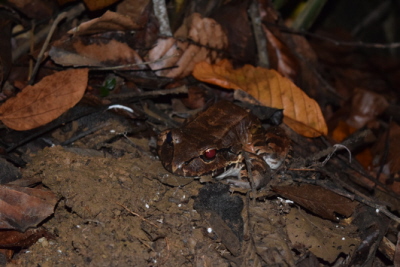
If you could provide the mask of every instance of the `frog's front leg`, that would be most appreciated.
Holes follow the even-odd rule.
[[[246,189],[250,189],[254,186],[255,189],[259,189],[267,185],[271,178],[271,171],[269,165],[259,156],[245,152],[242,152],[248,155],[245,156],[246,160],[244,160],[240,170],[237,176],[237,179],[227,179],[227,182],[231,185],[235,187],[245,188]],[[251,174],[247,171],[250,170]]]

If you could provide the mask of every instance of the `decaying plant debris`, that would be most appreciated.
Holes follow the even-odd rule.
[[[397,57],[359,53],[360,48],[395,48],[396,44],[380,45],[335,41],[320,34],[298,32],[300,22],[296,19],[291,26],[269,1],[236,1],[199,3],[190,1],[180,8],[171,2],[164,10],[154,9],[157,1],[110,1],[101,6],[96,1],[84,0],[85,4],[51,0],[52,5],[44,5],[45,1],[38,0],[31,6],[11,0],[0,7],[1,19],[0,80],[2,87],[0,94],[0,174],[0,263],[9,266],[337,266],[400,266],[399,215],[400,199],[398,101]],[[157,135],[165,129],[181,127],[187,120],[219,100],[229,100],[253,113],[265,128],[278,125],[288,138],[284,143],[272,142],[271,146],[286,145],[289,153],[281,167],[270,170],[269,184],[257,190],[230,186],[225,180],[217,181],[210,176],[187,178],[177,176],[164,169],[157,154]],[[243,151],[250,182],[252,178],[248,151]],[[11,29],[17,26],[25,29],[11,36]],[[210,133],[206,123],[198,138]],[[317,22],[315,29],[328,30]],[[24,35],[28,30],[35,38]]]

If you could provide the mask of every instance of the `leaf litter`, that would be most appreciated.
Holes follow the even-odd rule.
[[[320,152],[329,151],[330,146],[324,137],[309,139],[329,133],[324,118],[333,117],[334,107],[352,108],[343,112],[339,122],[330,122],[341,141],[351,133],[356,141],[361,127],[382,127],[382,117],[391,107],[385,96],[351,88],[351,105],[344,104],[328,85],[319,72],[317,56],[306,38],[282,32],[270,24],[279,25],[277,12],[266,3],[258,3],[259,13],[249,14],[253,21],[261,20],[272,68],[277,70],[255,67],[257,54],[261,52],[259,45],[254,43],[245,3],[209,7],[215,12],[211,17],[200,10],[186,14],[173,30],[174,36],[159,36],[159,24],[165,23],[162,17],[155,18],[151,1],[135,2],[127,0],[117,4],[116,12],[106,12],[98,18],[86,18],[62,37],[56,37],[48,53],[49,57],[42,62],[42,69],[72,66],[91,66],[90,77],[87,69],[72,69],[49,75],[2,104],[0,115],[4,124],[13,130],[2,131],[2,143],[9,144],[4,149],[7,160],[23,168],[23,178],[4,186],[2,215],[9,215],[3,221],[3,241],[0,247],[8,250],[2,254],[11,259],[14,248],[22,249],[29,248],[29,253],[15,255],[10,265],[23,266],[41,265],[56,266],[74,265],[111,266],[263,266],[267,265],[298,266],[308,263],[334,265],[343,264],[360,265],[373,260],[382,264],[382,257],[376,254],[378,247],[387,262],[394,259],[395,224],[399,219],[373,198],[385,199],[392,212],[399,212],[396,203],[397,182],[396,153],[388,144],[396,144],[397,125],[392,123],[376,150],[381,158],[364,162],[364,166],[372,166],[369,174],[355,162],[349,163],[341,152],[316,157]],[[201,108],[215,98],[236,99],[252,111],[254,107],[248,103],[283,109],[285,131],[292,140],[292,151],[283,168],[277,171],[271,184],[276,193],[267,188],[246,194],[231,193],[226,185],[213,183],[205,176],[199,181],[175,176],[163,169],[154,152],[154,138],[163,128],[179,125],[191,112],[187,107]],[[106,78],[103,71],[119,80],[118,85],[104,89]],[[234,93],[195,81],[189,76],[194,71],[195,78],[226,88],[237,89]],[[122,99],[126,106],[118,105],[125,113],[114,113],[115,109],[105,111],[104,105],[117,104]],[[168,95],[151,100],[160,88],[168,88]],[[189,96],[182,100],[182,91],[173,89],[189,86]],[[207,77],[198,77],[197,66],[203,66]],[[86,0],[91,10],[101,8],[94,1]],[[335,80],[338,90],[348,86]],[[25,79],[11,80],[16,85],[25,83]],[[365,194],[365,189],[378,191],[375,195]],[[281,121],[266,117],[264,122]],[[350,124],[342,128],[333,127],[344,124]],[[100,3],[107,6],[114,1]],[[282,114],[275,110],[267,113]]]

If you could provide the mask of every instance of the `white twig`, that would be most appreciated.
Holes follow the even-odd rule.
[[[322,162],[322,166],[324,166],[330,159],[337,150],[341,148],[347,150],[349,154],[349,161],[351,164],[351,151],[344,145],[340,144],[336,144],[334,145],[333,146],[334,150],[328,155],[327,155],[326,159]]]

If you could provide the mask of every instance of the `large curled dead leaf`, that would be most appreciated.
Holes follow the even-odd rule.
[[[50,191],[39,189],[14,186],[4,186],[0,186],[0,229],[14,229],[20,231],[25,231],[27,228],[35,226],[53,213],[55,205],[57,202],[57,198],[55,194]]]
[[[278,186],[273,188],[278,194],[293,201],[325,219],[336,220],[336,213],[349,217],[354,211],[359,202],[353,201],[337,194],[324,188],[318,186],[306,184],[303,184],[298,186]]]
[[[98,67],[113,66],[118,66],[134,64],[139,64],[143,62],[138,52],[131,48],[133,42],[137,47],[142,47],[137,40],[142,38],[131,34],[132,30],[136,32],[142,28],[133,18],[113,12],[109,11],[99,17],[83,23],[68,32],[68,34],[73,34],[73,37],[65,36],[61,39],[54,42],[49,52],[51,59],[56,63],[65,66],[94,66]],[[128,66],[131,68],[139,69],[145,66]]]
[[[223,60],[214,65],[204,62],[198,63],[193,70],[193,75],[199,80],[218,85],[225,88],[238,89],[245,91],[259,101],[263,105],[284,110],[285,117],[284,122],[298,133],[308,137],[316,137],[322,134],[327,134],[327,127],[323,116],[321,110],[316,101],[310,98],[299,88],[288,79],[282,76],[274,70],[246,65],[238,69],[234,69],[231,63],[227,60]]]
[[[16,97],[8,99],[0,108],[0,119],[7,127],[20,131],[32,129],[46,124],[51,121],[57,118],[63,113],[79,102],[85,92],[88,80],[88,69],[72,69],[55,73],[44,78],[39,82],[33,86],[27,86]]]
[[[184,77],[190,74],[196,63],[206,60],[210,62],[215,61],[219,59],[219,52],[227,48],[228,42],[227,37],[218,23],[214,20],[210,18],[202,18],[199,13],[194,13],[187,18],[179,29],[175,33],[173,38],[159,39],[155,47],[149,51],[148,57],[148,61],[155,62],[149,65],[153,70],[166,69],[157,72],[157,75],[175,78],[180,77]],[[160,61],[161,57],[165,59]]]

